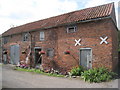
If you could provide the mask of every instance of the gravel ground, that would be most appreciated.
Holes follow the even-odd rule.
[[[85,81],[78,79],[80,78],[74,79],[76,78],[66,78],[47,76],[33,73],[29,72],[25,72],[13,70],[12,67],[13,69],[12,65],[3,65],[2,74],[2,88],[118,88],[118,79],[110,81],[110,82],[97,83],[93,83],[83,82]]]

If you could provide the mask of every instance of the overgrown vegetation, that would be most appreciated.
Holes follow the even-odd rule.
[[[80,76],[82,74],[80,73],[84,71],[82,66],[78,66],[80,67],[74,67],[70,72],[72,76]]]
[[[19,71],[32,72],[45,75],[49,76],[60,77],[64,77],[64,75],[62,75],[54,73],[46,73],[42,71],[39,69],[28,69],[17,67],[14,68],[14,69]]]
[[[118,75],[115,73],[110,71],[106,68],[103,67],[90,69],[88,70],[84,70],[82,66],[78,66],[80,67],[74,67],[70,72],[71,76],[79,76],[83,79],[85,80],[83,81],[94,82],[96,83],[108,81],[113,79]]]
[[[107,69],[102,67],[100,68],[96,68],[87,70],[83,72],[82,71],[81,78],[85,79],[84,80],[84,81],[93,82],[98,82],[96,83],[108,81],[113,79],[117,74],[113,72],[111,72]]]
[[[108,69],[103,67],[90,69],[88,70],[84,70],[82,66],[78,66],[80,67],[74,67],[70,72],[71,76],[79,76],[83,79],[85,80],[83,81],[93,82],[97,83],[102,82],[109,81],[113,79],[117,76],[117,74],[108,70]],[[28,69],[17,67],[15,67],[15,70],[21,71],[32,72],[44,75],[58,77],[64,77],[64,75],[62,75],[54,73],[44,73],[46,72],[39,70],[41,69]]]

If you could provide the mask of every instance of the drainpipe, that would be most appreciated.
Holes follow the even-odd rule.
[[[32,52],[32,34],[30,32],[28,33],[30,37],[30,70],[32,67],[32,55],[33,57]]]
[[[0,63],[2,63],[2,50],[3,52],[2,47],[2,43],[3,43],[2,39],[2,35],[0,35],[0,52],[1,56],[0,59]]]
[[[1,59],[1,63],[3,63],[3,36],[1,34],[1,55],[2,55]]]

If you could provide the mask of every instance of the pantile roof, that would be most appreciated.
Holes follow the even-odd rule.
[[[99,18],[107,17],[112,15],[113,7],[114,7],[114,3],[108,3],[110,4],[106,4],[99,6],[93,7],[80,10],[68,13],[53,17],[37,21],[29,23],[19,26],[11,28],[9,30],[2,34],[4,36],[15,34],[25,32],[29,32],[29,31],[38,29],[52,27],[60,25],[63,25],[67,23],[77,22],[89,20]]]

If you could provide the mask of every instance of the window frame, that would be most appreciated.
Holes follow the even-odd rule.
[[[76,32],[77,30],[77,26],[75,25],[71,25],[73,26],[68,26],[67,29],[67,33],[72,33]],[[71,32],[69,30],[69,29],[72,28],[75,30]]]
[[[45,39],[45,32],[44,31],[40,31],[39,35],[39,39],[40,41],[44,41]],[[41,35],[42,32],[42,37]]]
[[[29,41],[29,37],[28,33],[23,33],[22,40],[22,41],[27,42],[25,41]]]
[[[54,49],[52,48],[48,48],[47,51],[47,57],[53,58],[54,56]],[[52,51],[52,55],[48,53],[50,52]]]
[[[2,40],[3,44],[7,44],[8,42],[8,38],[10,37],[3,37]]]

